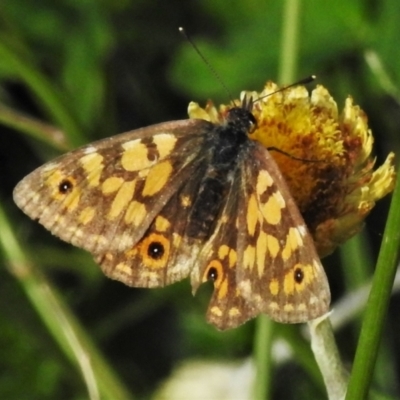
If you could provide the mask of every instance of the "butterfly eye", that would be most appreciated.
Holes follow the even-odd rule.
[[[304,278],[304,273],[300,268],[296,268],[294,272],[294,276],[295,282],[299,284],[302,283],[302,282]]]
[[[58,187],[58,190],[60,194],[65,194],[69,192],[73,189],[73,183],[71,180],[67,179],[63,179],[60,183]]]
[[[251,125],[255,126],[257,123],[257,121],[255,117],[251,112],[249,115],[249,121]]]
[[[251,134],[256,130],[257,126],[257,121],[253,114],[251,113],[249,113],[249,124],[248,133]]]

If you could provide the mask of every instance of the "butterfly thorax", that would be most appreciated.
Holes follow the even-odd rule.
[[[188,235],[192,237],[206,239],[210,237],[214,230],[216,222],[223,207],[230,184],[233,179],[239,159],[244,155],[246,146],[251,146],[251,142],[248,138],[247,134],[251,130],[255,123],[254,116],[244,108],[236,107],[229,110],[224,124],[219,125],[215,125],[205,146],[208,147],[207,152],[209,155],[207,161],[208,165],[205,173],[202,179],[189,221],[188,228]]]

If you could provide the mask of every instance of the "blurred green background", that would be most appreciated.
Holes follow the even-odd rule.
[[[188,281],[158,290],[131,289],[105,278],[88,254],[58,240],[20,212],[12,202],[12,189],[23,176],[64,150],[124,131],[163,121],[186,118],[188,101],[204,102],[209,99],[228,103],[227,94],[178,31],[179,26],[185,27],[235,97],[242,90],[260,90],[267,80],[283,79],[282,30],[285,23],[284,2],[245,0],[234,2],[218,0],[187,1],[125,0],[52,1],[6,0],[0,3],[0,202],[36,277],[59,294],[81,326],[96,355],[102,359],[115,380],[108,385],[110,393],[102,397],[151,398],[176,367],[188,360],[197,359],[222,362],[241,362],[251,355],[255,323],[250,322],[235,330],[221,333],[205,322],[204,316],[211,290],[205,286],[193,299]],[[327,87],[341,108],[349,93],[367,114],[375,137],[375,152],[379,166],[391,150],[399,154],[400,142],[400,2],[396,0],[370,0],[346,2],[325,2],[311,0],[300,3],[294,70],[294,80],[316,73],[319,83]],[[40,317],[47,312],[32,300],[35,289],[11,268],[3,251],[0,269],[0,399],[83,399],[88,397],[85,382],[77,365]],[[275,325],[274,338],[284,340],[292,351],[273,366],[271,399],[299,399],[324,398],[325,392],[315,364],[299,326]],[[347,247],[324,260],[335,301],[355,290],[370,279],[379,248],[390,199],[383,199],[368,217],[362,242],[367,262],[360,267]],[[377,398],[399,398],[400,328],[400,300],[398,292],[393,296],[373,385]],[[356,314],[335,333],[345,365],[350,366],[356,348],[361,316]],[[39,134],[31,120],[23,121],[20,113],[59,128],[64,132],[61,142]]]

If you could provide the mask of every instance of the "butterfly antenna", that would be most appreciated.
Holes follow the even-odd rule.
[[[178,27],[179,31],[183,36],[191,45],[192,47],[207,66],[213,75],[222,87],[226,92],[232,103],[234,103],[233,98],[228,88],[220,76],[214,68],[202,53],[191,37],[188,34],[183,27]]]
[[[253,101],[256,102],[262,99],[270,96],[277,93],[282,92],[288,89],[296,86],[308,84],[312,82],[317,79],[316,75],[311,75],[307,77],[299,80],[293,83],[278,89],[268,94],[258,98],[259,99]]]

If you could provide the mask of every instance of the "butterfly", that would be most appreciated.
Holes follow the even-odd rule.
[[[223,122],[214,123],[201,119],[189,119],[162,123],[131,131],[92,143],[62,156],[42,166],[24,178],[14,189],[14,202],[28,215],[61,239],[90,252],[107,276],[133,287],[162,287],[189,277],[194,293],[203,282],[212,281],[214,288],[207,312],[207,320],[221,330],[236,327],[263,312],[274,320],[283,323],[302,323],[328,313],[330,301],[329,285],[309,232],[281,173],[267,148],[249,137],[258,124],[252,112],[253,100],[249,98],[227,110]]]

